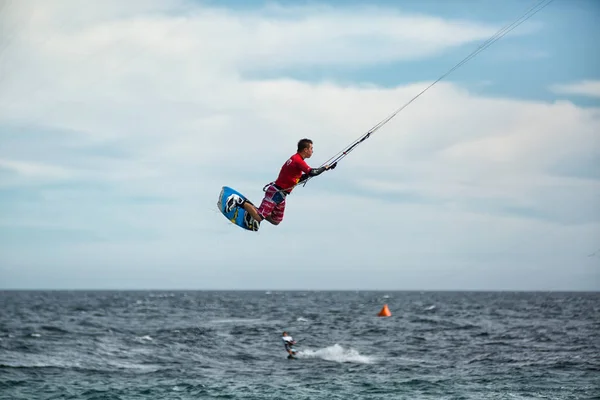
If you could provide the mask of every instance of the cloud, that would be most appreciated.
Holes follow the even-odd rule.
[[[0,169],[6,169],[18,174],[26,178],[66,179],[72,176],[72,173],[67,169],[59,166],[43,164],[34,162],[28,162],[0,159]]]
[[[350,101],[345,101],[337,85],[307,85],[290,80],[254,81],[242,78],[239,73],[248,68],[270,68],[276,63],[296,66],[337,64],[351,68],[362,64],[429,55],[489,36],[493,29],[485,25],[469,22],[459,24],[433,17],[404,15],[392,10],[375,8],[341,9],[326,7],[293,8],[271,7],[244,13],[221,8],[193,7],[180,3],[167,6],[166,2],[104,3],[97,17],[78,2],[12,3],[17,15],[29,16],[29,25],[11,42],[5,54],[10,66],[0,98],[4,111],[0,116],[6,123],[19,124],[43,123],[47,128],[77,132],[88,137],[92,145],[123,145],[138,157],[148,157],[209,165],[232,153],[228,147],[231,133],[253,127],[252,141],[285,144],[306,132],[340,128],[329,122],[333,113],[330,103],[371,109],[364,113],[363,124],[387,111],[371,106],[351,94],[374,98],[380,91],[348,88]],[[346,119],[355,110],[339,107],[338,118]],[[247,154],[246,163],[255,156],[253,152],[242,151]],[[309,95],[320,109],[305,101]],[[417,26],[420,35],[413,35]]]
[[[600,110],[561,102],[553,103],[478,96],[451,82],[440,82],[355,150],[335,170],[313,180],[290,196],[285,222],[276,228],[265,223],[257,236],[232,227],[215,208],[221,185],[231,185],[259,203],[263,185],[273,180],[301,136],[315,140],[315,154],[309,163],[317,166],[426,87],[429,81],[384,88],[368,83],[304,82],[284,77],[277,79],[252,79],[248,71],[299,68],[359,68],[395,61],[431,58],[487,38],[496,31],[495,27],[470,21],[453,21],[377,8],[292,7],[272,6],[245,11],[155,0],[148,2],[106,2],[98,9],[72,1],[45,3],[13,2],[10,17],[31,21],[10,38],[2,54],[6,73],[0,93],[0,177],[0,234],[14,238],[0,252],[14,282],[25,282],[10,265],[41,269],[49,258],[62,268],[65,276],[74,271],[98,278],[109,267],[130,283],[145,265],[159,281],[162,273],[180,277],[184,283],[198,280],[204,287],[226,285],[232,274],[258,288],[266,282],[284,286],[290,282],[271,280],[283,260],[310,254],[314,257],[293,281],[300,285],[335,286],[340,272],[348,269],[349,285],[359,284],[361,267],[381,268],[398,287],[409,274],[409,287],[424,287],[434,274],[473,274],[477,279],[465,279],[470,287],[481,286],[490,265],[501,266],[499,282],[508,283],[515,264],[536,275],[535,261],[554,265],[549,280],[565,276],[558,262],[597,246],[600,223],[596,200],[600,194],[597,175],[582,170],[581,159],[591,165],[600,152],[597,135],[600,130]]]
[[[600,81],[596,80],[583,80],[583,81],[567,84],[556,84],[551,86],[550,89],[553,92],[559,94],[566,94],[584,96],[600,98]]]

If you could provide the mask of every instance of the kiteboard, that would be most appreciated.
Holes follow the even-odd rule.
[[[217,206],[222,214],[231,222],[240,227],[246,230],[253,231],[258,231],[259,225],[253,217],[242,207],[236,205],[233,209],[226,213],[226,206],[228,198],[233,194],[236,194],[249,203],[252,204],[243,194],[227,186],[223,186],[218,199]]]

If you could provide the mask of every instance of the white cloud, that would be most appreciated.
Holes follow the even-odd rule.
[[[524,263],[524,256],[550,262],[545,250],[552,248],[567,255],[588,252],[600,230],[595,200],[600,192],[597,180],[558,176],[552,168],[599,155],[600,110],[579,108],[567,102],[549,103],[476,96],[448,82],[439,83],[343,160],[338,168],[300,188],[290,197],[285,223],[275,228],[265,223],[257,236],[230,226],[214,207],[221,184],[235,187],[259,204],[262,186],[272,180],[300,137],[314,138],[316,151],[309,163],[317,166],[430,84],[423,81],[393,88],[325,82],[309,83],[286,79],[249,79],[246,71],[316,65],[352,68],[394,60],[430,57],[463,44],[488,38],[496,29],[476,23],[457,23],[421,16],[416,18],[384,9],[293,8],[271,7],[246,13],[157,0],[150,2],[103,2],[101,7],[82,6],[81,2],[19,3],[16,9],[32,21],[3,51],[7,74],[0,92],[0,126],[13,133],[10,150],[0,149],[0,165],[20,175],[2,186],[5,191],[32,176],[62,185],[35,189],[44,202],[31,199],[10,204],[0,225],[53,228],[60,244],[60,229],[90,233],[90,243],[64,243],[25,257],[17,245],[4,253],[5,261],[36,264],[36,256],[75,266],[91,258],[97,263],[163,265],[171,262],[200,270],[203,278],[210,279],[210,265],[224,266],[223,253],[265,270],[251,279],[268,278],[284,257],[314,256],[320,270],[309,266],[299,279],[308,285],[311,277],[366,265],[383,268],[397,278],[430,261],[438,266],[423,267],[426,276],[445,265],[475,268],[481,254],[500,254],[504,266]],[[19,136],[16,127],[25,126],[36,131],[39,137]],[[121,148],[119,158],[102,154],[105,148]],[[196,273],[181,267],[182,280]],[[274,251],[272,262],[256,256]],[[318,243],[307,249],[306,242]]]
[[[66,168],[60,166],[37,163],[38,162],[27,162],[4,159],[0,159],[0,169],[6,169],[18,174],[26,178],[38,178],[54,180],[58,180],[67,179],[73,177],[73,172]]]
[[[579,95],[583,96],[596,97],[600,98],[600,80],[584,80],[582,81],[573,83],[565,84],[558,84],[550,86],[550,90],[556,93],[561,94]]]
[[[491,28],[470,23],[457,25],[436,18],[404,16],[392,11],[375,9],[344,10],[313,8],[290,11],[277,8],[246,14],[224,9],[196,8],[186,16],[160,14],[167,6],[159,1],[118,6],[114,2],[103,3],[98,19],[78,2],[18,3],[21,14],[30,16],[30,24],[11,43],[5,54],[8,61],[6,86],[0,94],[0,102],[5,112],[0,114],[4,121],[39,123],[56,128],[78,131],[97,141],[126,141],[137,152],[151,152],[154,157],[182,160],[196,160],[210,164],[229,154],[230,133],[255,128],[251,140],[255,143],[286,144],[307,132],[332,132],[340,127],[330,104],[346,104],[352,108],[339,108],[338,120],[364,126],[387,111],[376,103],[366,104],[381,94],[376,88],[367,91],[348,87],[348,102],[337,85],[307,85],[291,81],[251,81],[240,79],[238,72],[250,66],[270,68],[274,61],[297,67],[306,62],[323,65],[339,63],[347,67],[360,62],[373,63],[406,57],[420,57],[489,36]],[[348,119],[354,108],[364,109],[360,119]],[[315,49],[334,54],[330,58],[315,53]],[[254,151],[249,151],[247,161],[254,157]],[[420,37],[413,37],[417,26]],[[179,13],[183,5],[174,5]]]

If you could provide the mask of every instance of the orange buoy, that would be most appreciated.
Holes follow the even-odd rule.
[[[390,317],[391,315],[391,313],[386,303],[378,314],[378,316],[383,317]]]

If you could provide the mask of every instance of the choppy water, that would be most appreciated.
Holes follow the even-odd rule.
[[[0,398],[5,399],[484,399],[600,399],[600,293],[329,292],[107,292],[8,292],[0,292]],[[287,360],[280,337],[284,329],[300,341],[298,360]],[[379,319],[376,314],[386,302],[393,316]]]

